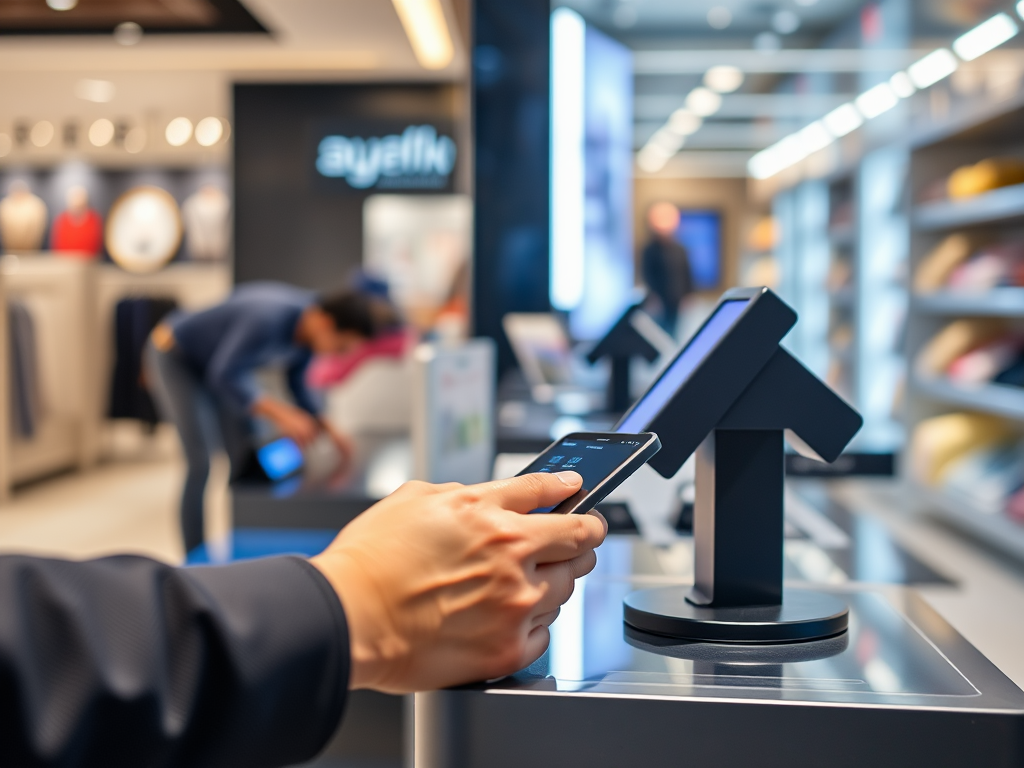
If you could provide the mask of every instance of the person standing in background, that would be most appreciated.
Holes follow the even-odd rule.
[[[650,293],[659,298],[662,307],[659,317],[660,325],[674,337],[676,333],[681,301],[694,290],[688,251],[676,238],[680,217],[678,208],[670,202],[658,202],[648,210],[647,221],[652,236],[642,252],[641,260],[642,279]]]

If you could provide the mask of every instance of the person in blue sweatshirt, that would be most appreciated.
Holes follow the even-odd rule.
[[[384,301],[364,293],[349,291],[324,296],[286,284],[265,282],[240,285],[224,302],[199,312],[177,312],[155,328],[144,353],[146,377],[162,415],[177,427],[187,462],[187,473],[181,500],[181,525],[186,553],[203,543],[204,515],[203,499],[213,450],[220,444],[228,452],[235,480],[248,469],[254,455],[254,418],[267,419],[277,431],[305,448],[323,432],[331,438],[345,460],[351,458],[351,442],[318,415],[318,405],[305,383],[305,371],[314,354],[346,353],[394,324],[394,315]],[[256,372],[274,367],[283,373],[291,396],[290,402],[263,391]]]

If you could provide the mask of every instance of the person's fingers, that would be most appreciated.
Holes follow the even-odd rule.
[[[490,500],[506,509],[521,513],[527,513],[538,508],[552,506],[557,504],[579,490],[582,484],[582,478],[578,473],[569,471],[554,473],[534,473],[477,485],[475,489],[482,497]]]
[[[576,580],[592,571],[596,567],[597,557],[595,551],[589,551],[571,560],[540,566],[534,572],[534,582],[546,588],[544,594],[534,609],[534,615],[542,615],[554,610],[567,602],[573,594]]]
[[[529,532],[536,549],[533,556],[533,561],[539,564],[560,562],[571,559],[594,549],[603,542],[607,531],[607,524],[601,516],[572,514],[568,515],[550,514],[529,516],[530,527]]]
[[[545,626],[549,627],[558,617],[560,613],[560,608],[556,608],[553,610],[549,611],[534,618],[534,626]]]
[[[550,633],[547,625],[541,624],[533,628],[528,635],[524,647],[523,654],[520,660],[519,667],[521,669],[527,667],[539,658],[546,651],[550,641]]]

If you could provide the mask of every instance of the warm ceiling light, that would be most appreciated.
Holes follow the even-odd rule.
[[[704,80],[705,85],[715,91],[721,93],[730,93],[738,89],[744,81],[744,74],[742,70],[737,67],[729,65],[719,65],[711,68],[705,73]]]
[[[109,119],[101,118],[92,123],[88,132],[89,141],[93,146],[100,147],[107,146],[112,140],[114,136],[115,130],[114,124]]]
[[[116,91],[114,84],[108,80],[82,79],[76,83],[75,90],[75,95],[80,99],[96,103],[106,103],[112,101],[115,95]]]
[[[702,118],[684,108],[680,108],[673,112],[668,121],[669,128],[675,133],[681,136],[687,136],[692,134],[701,128],[703,122]]]
[[[449,65],[454,57],[454,49],[452,40],[440,0],[392,0],[417,59],[422,67],[433,70],[442,69]]]
[[[652,144],[646,144],[637,154],[636,161],[640,169],[648,173],[656,173],[664,167],[670,156],[659,146]]]
[[[70,10],[77,6],[79,0],[46,0],[46,4],[52,9],[58,11],[65,11]]]
[[[179,147],[188,142],[192,135],[193,129],[191,121],[185,117],[177,117],[168,124],[165,131],[165,137],[168,144],[175,147]]]
[[[121,45],[128,46],[132,46],[141,41],[143,34],[143,29],[137,22],[127,21],[117,25],[114,30],[114,35],[115,41]]]
[[[952,46],[954,51],[958,56],[966,61],[972,61],[1009,40],[1018,34],[1019,28],[1012,18],[1005,13],[999,13],[956,39]]]
[[[142,151],[146,143],[146,133],[143,128],[138,126],[131,129],[126,135],[124,141],[124,149],[129,153],[136,154]]]
[[[685,143],[685,138],[665,127],[661,127],[650,139],[648,143],[655,145],[662,149],[669,155],[675,154]]]
[[[908,67],[907,72],[914,85],[919,89],[924,89],[952,74],[958,67],[957,59],[948,49],[940,48],[930,53]]]
[[[703,117],[707,117],[715,113],[720,109],[722,101],[721,95],[707,88],[702,87],[698,87],[693,89],[687,97],[685,103],[687,108],[696,115]]]
[[[222,137],[224,132],[222,123],[217,117],[206,117],[199,121],[195,128],[195,136],[197,143],[204,147],[210,147],[217,143]]]
[[[32,128],[30,134],[30,139],[33,145],[40,148],[47,146],[53,138],[55,133],[55,129],[52,123],[45,120],[36,123]]]

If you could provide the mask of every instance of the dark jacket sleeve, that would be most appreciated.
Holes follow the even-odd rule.
[[[348,632],[342,607],[329,583],[315,568],[301,558],[277,557],[218,567],[174,568],[145,558],[124,556],[79,563],[20,556],[0,556],[0,766],[148,766],[175,767],[281,766],[306,761],[320,751],[339,724],[347,690],[349,670]]]

